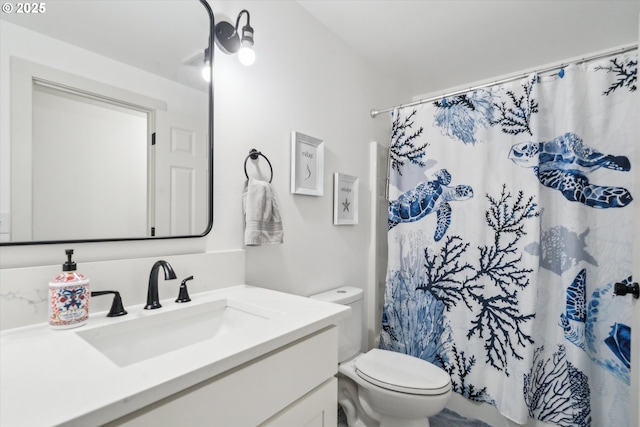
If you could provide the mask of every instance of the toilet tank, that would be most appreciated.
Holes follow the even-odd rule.
[[[349,286],[345,286],[311,296],[309,298],[321,300],[338,304],[347,305],[351,308],[351,316],[339,322],[338,321],[339,349],[339,362],[342,362],[354,356],[361,351],[361,341],[363,325],[363,290],[359,288]]]

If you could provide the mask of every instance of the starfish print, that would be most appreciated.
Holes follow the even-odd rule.
[[[350,201],[349,203],[348,198],[345,198],[345,201],[342,203],[343,207],[343,212],[349,212]]]

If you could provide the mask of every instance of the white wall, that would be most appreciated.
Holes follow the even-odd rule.
[[[370,203],[372,182],[369,174],[371,141],[389,142],[390,120],[383,117],[373,121],[368,114],[371,108],[396,104],[408,99],[408,93],[402,86],[372,69],[341,41],[331,34],[294,1],[255,1],[251,2],[212,2],[217,16],[233,19],[242,7],[251,12],[251,23],[255,30],[256,63],[250,68],[239,65],[236,58],[216,52],[216,157],[225,156],[225,162],[216,162],[215,183],[225,182],[224,188],[216,184],[216,204],[213,234],[208,248],[219,249],[216,233],[222,232],[237,245],[242,243],[242,217],[235,208],[239,207],[245,178],[242,165],[250,149],[255,147],[269,157],[274,169],[273,183],[278,194],[283,216],[285,236],[283,245],[246,248],[246,283],[303,295],[309,295],[337,286],[350,285],[364,288],[367,301],[365,346],[372,344],[377,323],[374,305],[376,288],[369,270],[370,248],[373,243]],[[325,145],[324,193],[322,197],[290,194],[290,134],[294,130],[323,140]],[[360,177],[359,224],[355,226],[333,226],[333,175],[334,171]],[[268,173],[268,166],[262,158],[258,163],[260,170]],[[228,200],[231,205],[221,205],[220,199]],[[224,224],[225,231],[217,228],[215,224]]]
[[[366,286],[370,238],[369,142],[388,138],[390,126],[387,120],[372,120],[368,113],[370,108],[404,99],[400,87],[380,77],[323,27],[306,14],[294,1],[255,1],[251,2],[213,2],[214,10],[220,15],[235,16],[241,6],[250,10],[255,36],[256,63],[250,68],[239,65],[236,58],[216,53],[216,156],[225,160],[217,163],[215,224],[223,224],[225,239],[236,245],[241,245],[242,218],[238,210],[245,178],[242,164],[251,147],[260,150],[270,159],[274,169],[273,183],[279,196],[285,232],[284,245],[247,248],[247,282],[306,296],[339,285]],[[298,131],[323,140],[325,145],[324,193],[322,197],[290,194],[290,131]],[[359,224],[355,226],[333,226],[333,175],[334,171],[360,177]],[[218,248],[217,230],[209,240],[210,247]],[[268,172],[268,165],[262,159],[258,165]]]
[[[216,49],[215,82],[214,221],[213,231],[206,238],[148,241],[0,247],[0,262],[4,275],[0,276],[0,298],[13,303],[2,305],[2,311],[30,308],[41,301],[51,275],[64,260],[64,248],[73,247],[80,270],[85,264],[97,277],[89,277],[102,288],[129,288],[125,304],[143,303],[146,294],[146,280],[141,280],[140,269],[154,259],[168,255],[236,252],[243,249],[243,225],[241,196],[245,180],[243,164],[250,149],[257,148],[268,156],[274,168],[274,185],[279,196],[285,230],[285,244],[246,249],[246,283],[306,295],[344,284],[362,287],[367,285],[370,236],[369,141],[389,139],[390,122],[383,119],[371,120],[369,108],[396,104],[408,99],[409,94],[401,85],[385,78],[371,68],[297,4],[291,1],[210,2],[218,19],[224,15],[233,22],[239,11],[246,8],[251,12],[251,23],[255,30],[256,63],[251,67],[242,67],[235,56],[227,56]],[[290,132],[296,130],[325,140],[325,192],[323,197],[302,196],[289,194],[290,153]],[[360,177],[360,217],[358,226],[334,226],[332,219],[333,203],[332,174],[337,171]],[[21,277],[38,283],[26,287],[24,296],[16,283]],[[23,275],[26,270],[17,267],[50,266],[33,275]],[[149,80],[136,82],[137,90],[153,90]],[[45,321],[47,316],[40,311],[32,321]],[[75,65],[60,64],[60,68],[70,71]],[[212,286],[231,285],[236,278]],[[110,70],[104,69],[99,77],[108,78]],[[3,53],[10,50],[9,46],[1,45]],[[267,167],[263,159],[258,167]],[[178,275],[189,273],[182,268]]]

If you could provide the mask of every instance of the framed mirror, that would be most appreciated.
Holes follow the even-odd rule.
[[[0,171],[0,245],[6,245],[177,238],[205,236],[212,227],[213,169],[213,97],[211,69],[204,67],[212,62],[213,13],[205,0],[49,0],[20,9],[5,10],[0,15]]]

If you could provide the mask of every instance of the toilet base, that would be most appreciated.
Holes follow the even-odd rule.
[[[378,421],[370,417],[362,406],[358,394],[357,385],[348,378],[341,374],[338,374],[338,403],[342,408],[345,414],[347,421],[348,427],[379,427],[380,425]]]
[[[348,427],[430,427],[430,423],[428,417],[420,420],[400,420],[397,418],[391,418],[381,415],[380,421],[375,420],[368,417],[366,423],[358,416],[362,417],[363,413],[352,407],[350,403],[343,401],[340,405],[345,413],[347,420]]]
[[[346,376],[338,373],[338,403],[342,408],[345,414],[347,421],[348,427],[431,427],[428,418],[414,419],[408,419],[393,417],[378,413],[371,408],[358,392],[358,385]]]
[[[338,380],[338,402],[345,413],[349,427],[430,427],[428,417],[439,413],[446,405],[452,393],[451,389],[441,395],[418,395],[404,394],[381,388],[366,381],[358,376],[355,369],[355,363],[359,355],[340,364],[337,376]],[[415,418],[406,418],[402,416],[412,416]]]

